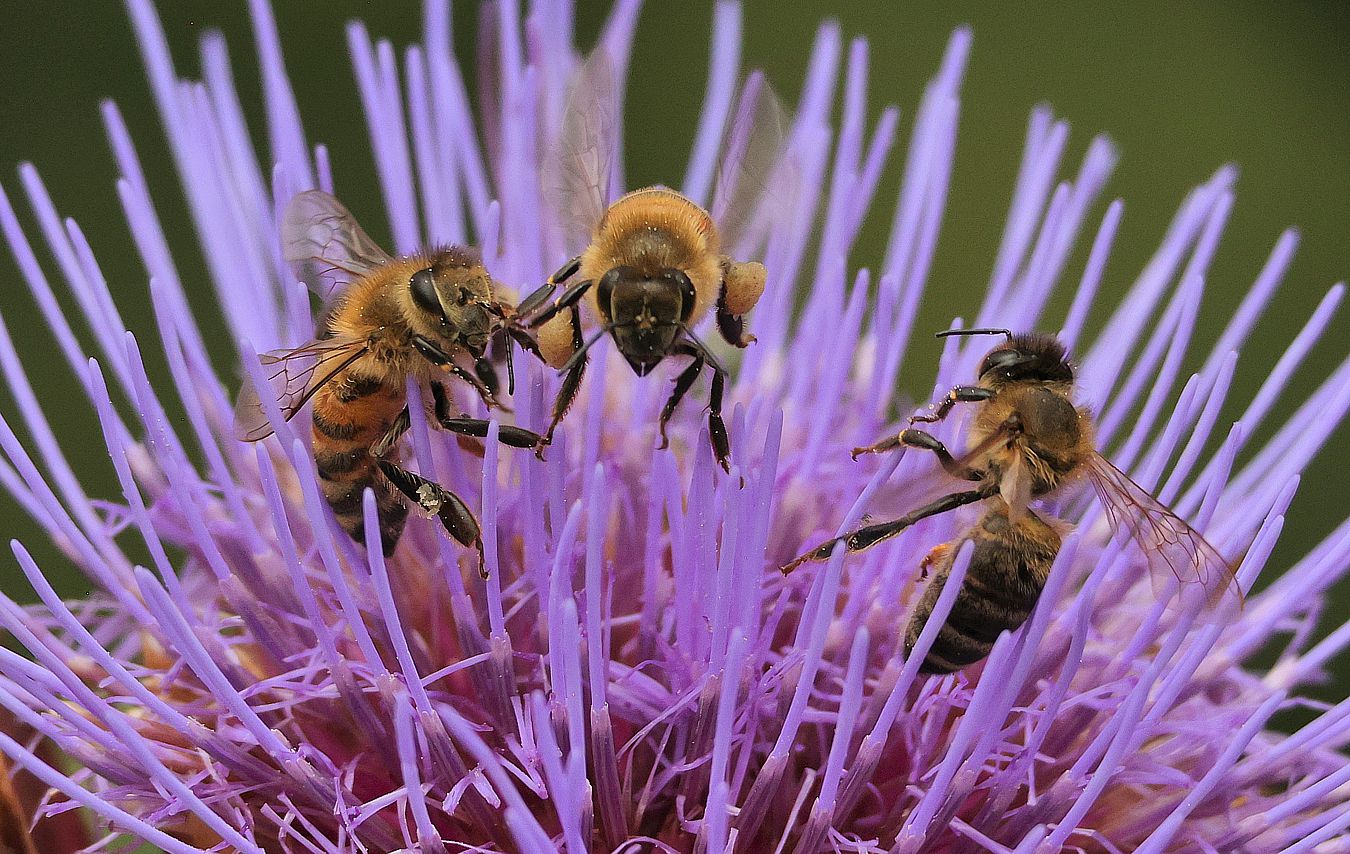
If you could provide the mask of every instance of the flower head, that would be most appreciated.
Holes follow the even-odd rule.
[[[0,753],[56,791],[39,811],[91,810],[105,827],[175,852],[474,850],[1221,851],[1348,851],[1350,700],[1326,709],[1291,735],[1267,725],[1350,639],[1350,626],[1310,645],[1324,590],[1350,568],[1350,521],[1220,624],[1154,598],[1137,548],[1106,535],[1098,505],[1072,494],[1047,509],[1073,524],[1030,621],[998,639],[988,660],[948,678],[917,674],[970,561],[964,553],[910,656],[904,630],[923,589],[919,558],[971,522],[961,513],[933,517],[872,550],[781,576],[776,568],[820,538],[901,506],[929,466],[914,453],[853,463],[847,451],[889,429],[899,375],[928,354],[913,326],[942,220],[970,34],[958,30],[916,113],[899,199],[875,200],[879,175],[897,140],[897,110],[868,123],[868,44],[822,26],[781,160],[800,188],[777,208],[761,253],[771,278],[728,394],[733,470],[718,471],[694,406],[671,422],[671,449],[657,449],[654,428],[670,377],[637,377],[603,345],[546,461],[487,442],[465,447],[429,429],[422,407],[410,406],[412,461],[479,511],[489,576],[433,522],[414,519],[391,558],[347,538],[325,506],[304,431],[278,424],[277,438],[250,447],[233,439],[232,379],[214,375],[125,125],[112,103],[103,114],[122,178],[117,188],[146,271],[173,389],[151,388],[140,355],[150,329],[127,332],[94,254],[74,222],[61,220],[31,166],[21,172],[42,233],[97,345],[91,359],[70,331],[7,196],[0,198],[0,227],[99,419],[123,495],[95,501],[66,462],[2,326],[0,362],[36,454],[0,423],[4,485],[100,589],[87,602],[62,603],[21,544],[13,548],[42,606],[0,601],[0,621],[29,655],[0,650],[0,705],[15,717]],[[1095,138],[1073,178],[1058,180],[1068,126],[1037,108],[987,298],[974,324],[1055,329],[1081,362],[1081,395],[1098,413],[1100,447],[1238,563],[1244,590],[1266,567],[1302,470],[1350,406],[1347,360],[1257,448],[1248,438],[1278,415],[1272,404],[1343,298],[1333,287],[1231,429],[1218,424],[1242,342],[1277,291],[1298,239],[1286,232],[1198,373],[1182,376],[1207,272],[1232,202],[1233,170],[1224,167],[1191,193],[1094,343],[1080,334],[1097,298],[1123,205],[1095,206],[1116,158],[1110,142]],[[478,245],[495,278],[529,288],[574,251],[544,200],[541,176],[574,66],[570,3],[493,4],[483,50],[492,70],[475,113],[450,46],[447,0],[429,0],[424,43],[399,56],[354,23],[347,32],[397,252],[442,242]],[[303,135],[267,3],[252,3],[268,119],[267,151],[252,146],[219,35],[203,39],[204,83],[177,77],[149,0],[130,0],[135,27],[221,310],[246,372],[258,372],[256,353],[312,337],[312,306],[276,243],[279,212],[298,191],[332,188],[342,168]],[[739,76],[740,7],[718,3],[708,93],[682,191],[707,203]],[[515,423],[541,428],[557,378],[532,363],[513,402]],[[851,271],[849,250],[866,215],[892,217],[889,250],[876,268]],[[942,349],[937,393],[973,376],[982,346],[948,338]],[[601,39],[625,69],[638,3],[620,0]],[[20,732],[35,733],[82,769],[68,778]],[[1043,316],[1055,288],[1075,293],[1067,318]],[[1284,652],[1265,673],[1245,665],[1273,642]],[[187,420],[171,422],[160,400],[174,394]],[[145,566],[122,550],[130,536],[145,544]],[[1091,241],[1085,268],[1070,267],[1071,249]]]

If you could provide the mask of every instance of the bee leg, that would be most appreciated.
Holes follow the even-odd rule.
[[[543,356],[540,350],[538,342],[525,331],[515,327],[506,327],[506,334],[523,349],[543,361]]]
[[[857,447],[853,448],[851,452],[851,458],[855,461],[861,456],[865,454],[878,454],[888,452],[895,449],[903,444],[898,434],[887,437],[869,446]]]
[[[886,539],[893,537],[919,521],[989,497],[990,493],[986,490],[971,490],[947,495],[892,521],[865,526],[843,536],[834,538],[803,554],[781,568],[785,575],[804,562],[827,560],[838,543],[843,541],[847,552],[862,551]]]
[[[664,420],[668,419],[706,361],[713,373],[709,402],[709,423],[710,439],[715,458],[724,471],[730,473],[729,457],[730,451],[728,433],[722,415],[722,402],[727,371],[713,355],[687,328],[681,327],[687,337],[676,345],[672,353],[690,355],[695,360],[677,380],[676,387],[662,412],[662,440],[665,448]]]
[[[387,459],[377,458],[377,464],[386,478],[413,503],[425,511],[436,516],[451,536],[462,545],[475,548],[478,554],[478,569],[481,577],[488,577],[480,528],[471,510],[456,494],[421,476],[400,467]]]
[[[436,423],[445,430],[461,435],[483,438],[487,436],[490,422],[486,420],[452,415],[449,395],[441,384],[432,382],[431,386],[435,409]],[[542,437],[531,431],[511,425],[499,425],[498,441],[509,446],[520,448],[534,448],[542,441]]]
[[[494,366],[490,360],[485,357],[476,359],[474,366],[474,373],[479,382],[489,395],[495,400],[500,388],[500,380]]]
[[[754,336],[745,334],[743,316],[752,309],[762,295],[766,280],[766,270],[760,262],[737,262],[723,255],[721,262],[723,280],[717,306],[717,325],[722,337],[733,346],[744,348],[754,341]]]
[[[452,361],[450,356],[442,350],[433,342],[421,335],[413,335],[411,342],[421,355],[434,365],[441,366],[450,365]]]
[[[661,441],[659,446],[660,450],[667,448],[669,444],[666,432],[668,422],[680,402],[699,375],[705,363],[702,354],[691,348],[687,350],[681,348],[676,352],[686,352],[693,357],[693,360],[678,377],[671,394],[661,412],[658,424]]]
[[[543,449],[552,443],[555,430],[572,405],[580,386],[589,357],[583,351],[579,357],[570,359],[560,388],[554,404],[551,420],[543,439],[536,447],[536,455],[542,460]],[[586,344],[582,338],[579,309],[573,304],[571,310],[572,332],[572,345],[574,351],[582,351]]]
[[[572,277],[580,269],[581,261],[581,256],[577,256],[571,259],[552,275],[548,279],[545,284],[530,294],[515,307],[516,316],[525,316],[542,307],[557,289],[557,285]]]
[[[536,328],[547,322],[563,310],[575,307],[580,300],[593,284],[589,279],[571,285],[544,311],[530,320],[527,325],[531,328]]]
[[[930,451],[935,454],[940,464],[946,472],[956,478],[974,481],[981,480],[982,474],[952,456],[943,443],[925,431],[911,428],[901,431],[896,438],[900,444]]]
[[[745,333],[745,327],[744,316],[731,314],[726,308],[726,298],[724,292],[719,298],[716,310],[716,319],[718,331],[723,339],[733,346],[743,349],[756,340],[755,336]]]
[[[976,386],[955,386],[937,406],[930,405],[928,414],[921,415],[917,414],[910,416],[909,423],[921,422],[926,423],[933,423],[944,419],[956,403],[963,402],[980,402],[989,400],[995,395],[992,390]]]
[[[491,389],[475,375],[468,372],[456,365],[448,364],[446,368],[447,372],[467,383],[474,389],[489,409],[500,408],[501,404],[497,400]]]
[[[728,433],[722,415],[722,402],[726,373],[718,364],[712,364],[713,375],[711,385],[709,408],[709,421],[710,437],[716,459],[724,471],[730,474],[729,456],[730,452]]]
[[[421,355],[434,365],[438,366],[472,386],[483,400],[486,406],[492,408],[499,405],[491,390],[477,377],[455,364],[449,355],[442,350],[435,343],[420,335],[414,335],[411,342]]]

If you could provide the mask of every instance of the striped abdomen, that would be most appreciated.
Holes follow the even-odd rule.
[[[312,413],[313,450],[324,496],[343,528],[358,542],[364,542],[365,532],[362,499],[365,488],[372,488],[376,497],[383,551],[387,556],[394,550],[406,521],[408,509],[401,496],[378,469],[370,448],[384,438],[404,407],[405,393],[402,387],[392,388],[380,381],[349,370],[345,375],[329,383],[315,394]],[[394,460],[395,450],[391,448],[386,457]]]
[[[949,614],[920,668],[920,672],[945,675],[986,658],[1002,630],[1014,631],[1027,620],[1036,603],[1062,541],[1057,533],[1028,510],[1015,524],[1007,516],[1006,506],[998,502],[980,520],[957,540],[934,549],[932,577],[909,624],[906,637],[906,652],[912,649],[933,610],[961,546],[970,539],[975,544],[964,582]]]

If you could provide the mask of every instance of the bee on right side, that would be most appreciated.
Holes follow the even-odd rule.
[[[1095,447],[1092,414],[1073,403],[1074,369],[1063,344],[1053,336],[996,330],[950,330],[945,335],[1003,334],[1008,339],[984,356],[977,385],[956,386],[926,414],[912,415],[910,424],[941,421],[959,403],[975,403],[966,453],[958,459],[932,434],[911,426],[873,445],[855,449],[853,455],[884,452],[904,446],[930,451],[948,475],[974,484],[973,488],[951,492],[895,520],[864,526],[806,552],[782,568],[785,573],[805,562],[826,560],[841,541],[848,552],[861,551],[894,536],[922,519],[982,501],[985,513],[954,540],[934,547],[920,566],[931,578],[909,623],[905,638],[907,655],[930,617],[962,544],[974,543],[963,586],[919,671],[934,674],[951,673],[984,659],[1003,630],[1015,631],[1030,617],[1061,546],[1061,523],[1031,505],[1032,500],[1048,498],[1086,477],[1093,484],[1114,533],[1123,527],[1144,553],[1156,591],[1171,592],[1173,585],[1202,591],[1209,614],[1223,613],[1243,598],[1231,563],[1189,525],[1101,455]]]

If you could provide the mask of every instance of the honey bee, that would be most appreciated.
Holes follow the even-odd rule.
[[[782,146],[781,116],[776,99],[761,78],[751,78],[734,122],[711,213],[677,191],[659,185],[633,191],[607,206],[615,143],[617,105],[610,61],[602,46],[581,68],[570,87],[557,165],[560,185],[555,206],[567,221],[589,236],[589,244],[518,307],[522,318],[543,309],[529,319],[529,326],[538,329],[538,346],[545,361],[565,375],[543,443],[548,444],[577,393],[587,363],[587,349],[606,333],[638,377],[647,375],[668,356],[688,356],[692,360],[679,376],[658,420],[662,447],[667,447],[666,424],[706,364],[713,372],[708,416],[711,441],[718,464],[729,471],[729,442],[721,411],[726,369],[692,330],[710,311],[715,311],[718,331],[729,344],[742,349],[754,340],[745,331],[744,318],[765,290],[766,270],[762,263],[735,261],[724,253],[761,207],[768,173]],[[590,340],[583,339],[579,304],[584,297],[600,329]],[[550,302],[559,285],[568,286]]]
[[[924,673],[948,674],[986,658],[1002,630],[1015,631],[1030,617],[1061,546],[1060,522],[1029,506],[1032,500],[1052,497],[1084,477],[1093,484],[1114,534],[1124,528],[1145,555],[1156,591],[1171,591],[1173,583],[1203,592],[1208,613],[1219,613],[1242,598],[1232,565],[1205,538],[1101,455],[1095,448],[1092,414],[1073,403],[1074,369],[1060,340],[1044,334],[1013,334],[1007,330],[952,330],[939,335],[1004,334],[1008,340],[984,356],[977,385],[956,386],[929,413],[912,416],[909,424],[940,421],[960,402],[977,405],[969,431],[969,453],[957,459],[932,434],[911,426],[871,446],[855,449],[852,456],[889,451],[902,446],[931,451],[947,474],[974,484],[972,489],[951,492],[895,520],[864,526],[807,552],[782,568],[785,573],[805,562],[827,559],[840,541],[848,552],[860,551],[896,535],[919,520],[982,501],[985,513],[951,542],[933,547],[920,566],[931,577],[906,630],[906,653],[910,651],[931,614],[962,544],[972,541],[974,548],[962,589],[920,669]]]
[[[398,441],[409,426],[405,382],[411,377],[430,384],[434,402],[434,425],[463,436],[486,437],[488,421],[455,415],[447,388],[433,377],[446,373],[471,385],[490,407],[496,403],[492,390],[472,371],[486,375],[485,354],[490,338],[506,327],[510,309],[494,297],[494,284],[475,249],[456,246],[434,248],[395,258],[377,246],[337,198],[313,189],[295,196],[282,217],[281,236],[286,259],[299,265],[308,284],[330,303],[316,340],[294,349],[265,354],[260,359],[271,387],[263,392],[247,381],[241,389],[235,409],[236,433],[243,441],[258,441],[273,433],[260,394],[270,394],[287,420],[312,402],[312,448],[324,495],[344,530],[361,543],[365,538],[361,496],[368,486],[375,492],[384,553],[393,553],[405,525],[409,500],[438,518],[458,543],[477,548],[482,572],[482,545],[478,523],[465,502],[452,492],[399,465]],[[543,440],[536,433],[502,424],[498,438],[507,445],[531,449]]]

